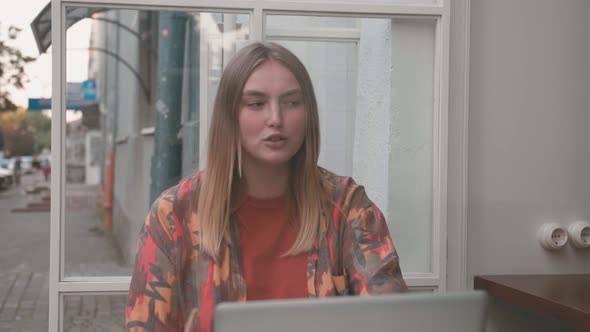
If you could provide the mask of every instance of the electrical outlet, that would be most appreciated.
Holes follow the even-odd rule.
[[[538,238],[541,246],[547,250],[556,250],[560,249],[564,247],[568,241],[568,232],[560,224],[553,222],[543,224],[539,229],[538,234]]]
[[[577,248],[590,248],[590,222],[584,221],[577,221],[569,225],[568,230],[568,234],[571,240],[572,245]]]

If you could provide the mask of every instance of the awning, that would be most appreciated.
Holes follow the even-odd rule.
[[[51,37],[51,2],[46,5],[36,17],[31,24],[31,28],[37,44],[38,48],[40,54],[46,52],[52,42]],[[106,8],[90,8],[70,7],[66,7],[66,29],[70,27],[82,19],[91,17],[93,14],[107,10]]]

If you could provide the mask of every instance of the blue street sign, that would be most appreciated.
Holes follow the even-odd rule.
[[[28,111],[34,111],[47,110],[51,109],[51,99],[45,98],[29,98],[28,107]],[[97,103],[92,101],[78,100],[68,100],[66,106],[66,110],[79,110]]]
[[[66,109],[78,110],[96,103],[97,97],[96,80],[87,80],[79,83],[74,83],[68,82],[66,89]],[[28,109],[31,111],[35,111],[51,109],[51,98],[29,98],[29,102]]]
[[[96,80],[87,80],[83,82],[68,82],[66,88],[67,96],[67,100],[79,100],[96,101]]]
[[[83,100],[92,101],[96,101],[97,94],[96,91],[96,81],[94,80],[87,80],[83,82],[82,81],[82,86],[81,91],[82,89]]]
[[[29,98],[28,103],[28,110],[33,111],[43,110],[47,109],[51,109],[51,99],[50,99]]]

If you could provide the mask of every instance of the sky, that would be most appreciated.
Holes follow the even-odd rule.
[[[51,98],[51,73],[52,63],[51,48],[44,54],[39,54],[30,25],[33,20],[51,0],[18,0],[10,3],[10,5],[4,4],[0,12],[0,38],[7,40],[7,29],[11,24],[22,29],[17,39],[10,42],[10,45],[17,47],[26,55],[37,57],[37,61],[27,64],[26,71],[29,81],[23,90],[10,89],[11,96],[17,105],[27,107],[29,98]],[[88,54],[87,49],[89,45],[90,29],[91,23],[89,19],[84,19],[68,29],[67,36],[68,45],[66,55],[66,73],[68,82],[80,82],[88,79]],[[74,112],[68,112],[68,118],[75,117]]]

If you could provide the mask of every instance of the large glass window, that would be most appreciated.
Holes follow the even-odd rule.
[[[402,261],[402,267],[405,272],[431,272],[432,261],[433,203],[433,143],[435,34],[436,20],[431,18],[369,18],[267,15],[265,35],[267,39],[282,44],[294,52],[303,61],[310,73],[318,99],[321,129],[321,145],[320,164],[336,173],[353,177],[366,187],[369,197],[383,210]]]
[[[151,203],[163,190],[205,165],[207,131],[216,89],[225,64],[250,38],[249,14],[178,12],[102,9],[78,24],[87,24],[86,34],[68,32],[67,105],[77,116],[67,123],[66,158],[65,276],[129,276],[134,259],[136,238]],[[322,137],[320,164],[338,174],[351,176],[366,186],[369,196],[385,213],[406,272],[431,272],[433,225],[433,160],[434,76],[436,18],[378,18],[266,15],[265,39],[282,44],[298,55],[310,72],[318,99]]]
[[[142,9],[138,1],[113,0],[111,9],[67,0],[55,0],[52,5],[65,7],[63,13],[52,12],[63,21],[51,24],[54,32],[66,26],[66,40],[54,41],[55,55],[65,57],[66,71],[54,61],[54,96],[67,96],[67,117],[54,111],[53,119],[68,119],[65,125],[53,122],[54,134],[65,135],[65,144],[53,150],[52,178],[59,188],[52,187],[52,251],[49,327],[51,331],[89,329],[123,330],[124,298],[135,257],[137,238],[151,204],[162,191],[205,166],[208,130],[214,98],[223,69],[236,51],[253,40],[272,40],[292,50],[305,64],[311,76],[319,103],[321,134],[320,165],[342,175],[349,175],[365,186],[370,197],[383,211],[401,258],[402,271],[412,289],[425,292],[445,290],[446,240],[445,217],[446,169],[440,160],[446,151],[446,89],[448,58],[449,1],[438,0],[357,0],[220,2],[217,10],[186,9],[188,1],[161,2]]]
[[[224,65],[249,38],[249,14],[209,12],[179,12],[112,9],[96,9],[92,17],[76,23],[89,26],[83,33],[78,29],[69,30],[67,36],[67,106],[75,116],[66,124],[66,187],[64,241],[64,273],[66,277],[95,276],[129,276],[134,261],[137,237],[152,202],[164,190],[199,168],[199,152],[204,146],[201,137],[207,130],[207,117]]]

